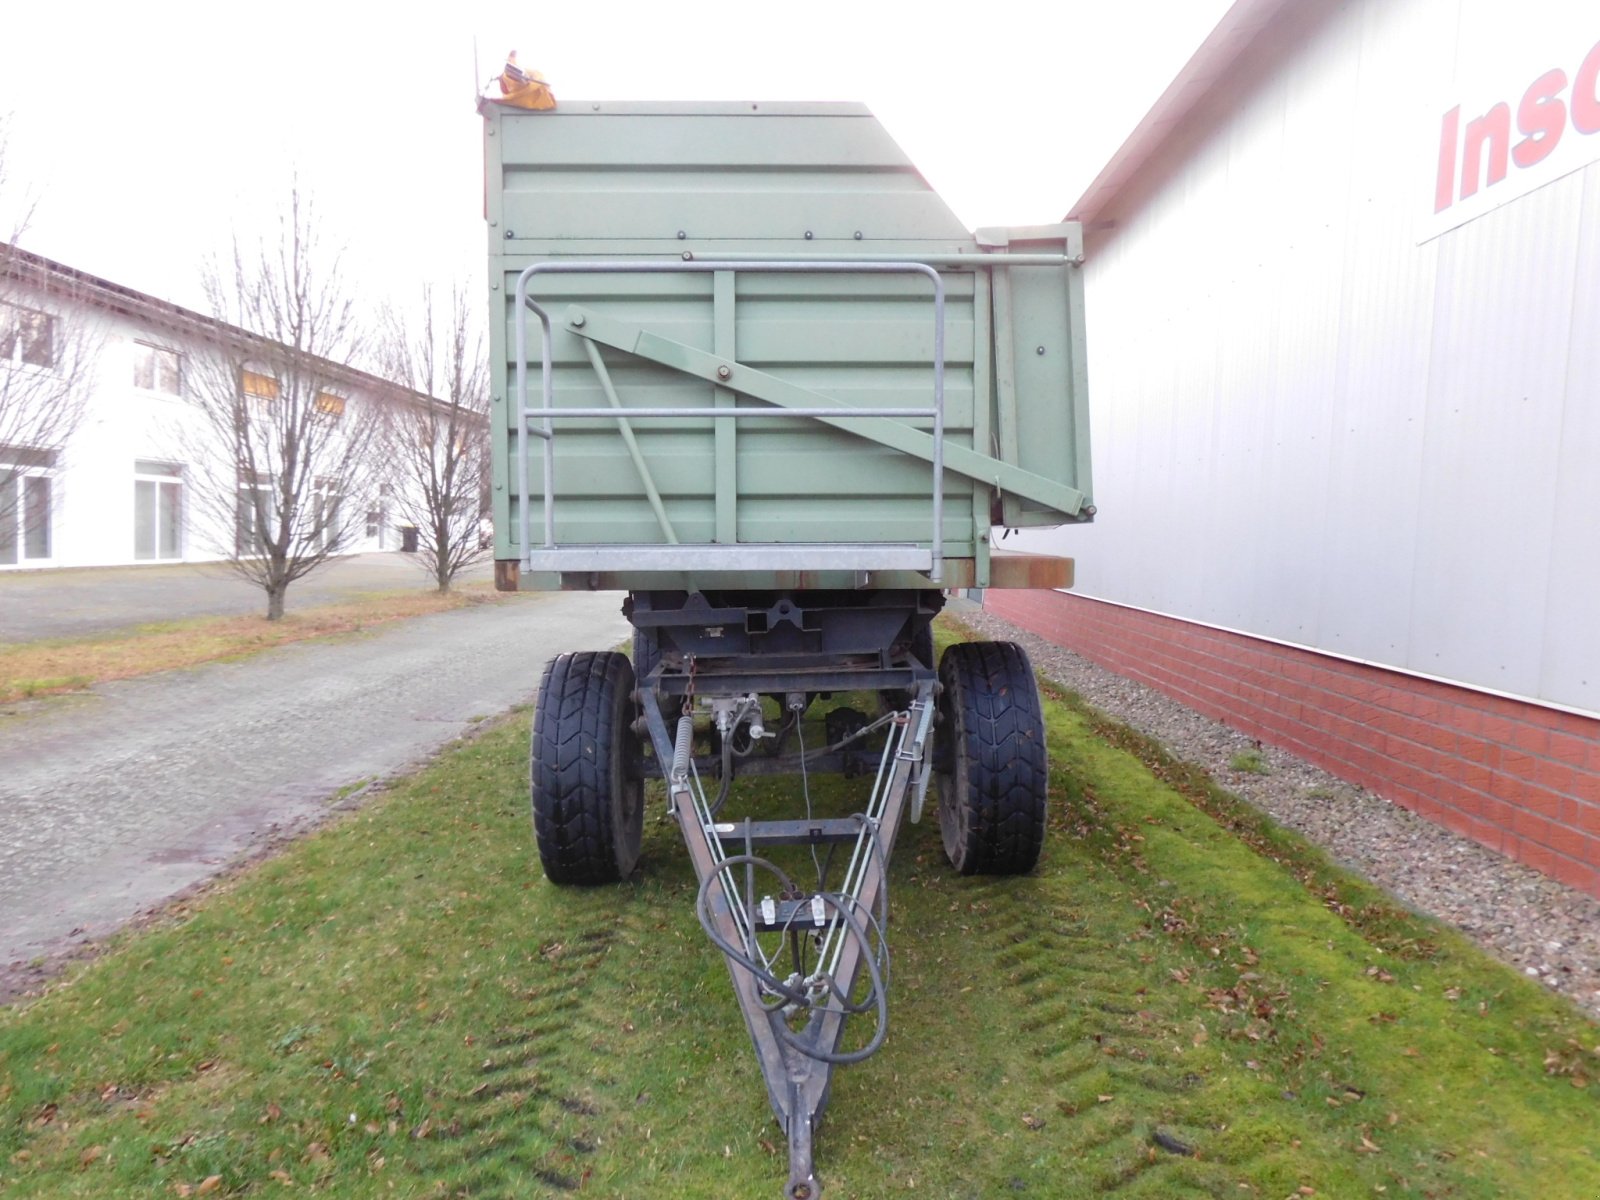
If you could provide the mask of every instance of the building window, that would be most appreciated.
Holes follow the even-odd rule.
[[[338,481],[320,477],[315,483],[314,502],[316,544],[320,550],[330,551],[336,548],[343,532],[341,509],[343,498],[338,489]]]
[[[144,390],[175,396],[180,394],[181,378],[181,362],[179,354],[175,351],[143,342],[134,342],[134,387]]]
[[[381,507],[367,510],[366,527],[366,532],[365,536],[369,539],[381,539],[381,533],[384,521],[384,514]]]
[[[246,369],[241,372],[241,390],[245,396],[261,400],[275,400],[279,397],[280,391],[278,380],[270,375]]]
[[[315,399],[315,407],[318,414],[326,417],[334,422],[338,422],[344,416],[346,402],[343,397],[328,392],[319,392]]]
[[[135,462],[134,529],[134,552],[136,560],[182,559],[182,469],[179,465],[154,461],[139,460]]]
[[[273,511],[272,481],[268,474],[241,474],[236,504],[236,554],[241,557],[259,556],[266,552],[266,535]]]
[[[56,318],[49,314],[6,303],[0,303],[0,363],[48,368],[53,365]]]
[[[31,561],[47,561],[53,556],[52,535],[53,480],[49,472],[55,464],[54,452],[0,447],[0,567]]]

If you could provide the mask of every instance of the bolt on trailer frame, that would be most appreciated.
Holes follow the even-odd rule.
[[[485,104],[494,357],[504,371],[494,463],[497,582],[503,588],[624,589],[635,652],[562,654],[545,669],[534,717],[531,790],[539,856],[551,881],[572,884],[626,879],[639,856],[645,777],[660,777],[699,881],[696,916],[725,959],[774,1113],[790,1144],[789,1200],[818,1197],[812,1147],[835,1067],[868,1058],[885,1040],[889,1007],[888,865],[903,820],[919,821],[936,777],[941,840],[959,871],[1009,873],[1030,870],[1043,842],[1045,787],[1042,717],[1027,658],[1011,644],[959,644],[934,663],[930,624],[950,586],[1070,586],[1070,560],[990,553],[991,525],[1054,525],[1091,517],[1078,229],[1069,225],[967,235],[864,108],[852,105],[571,105],[536,115]],[[727,816],[724,807],[738,779],[797,775],[805,814]],[[846,818],[813,813],[809,779],[820,772],[872,777],[863,808]],[[806,712],[821,699],[864,693],[879,698],[876,718],[834,702],[819,738]],[[816,881],[778,861],[809,849]],[[533,398],[531,315],[539,322],[537,403]]]

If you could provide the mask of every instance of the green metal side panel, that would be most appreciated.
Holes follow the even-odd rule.
[[[521,559],[524,505],[530,543],[543,548],[545,489],[542,442],[529,436],[527,464],[518,461],[514,293],[518,274],[534,263],[585,261],[674,262],[723,258],[937,261],[945,289],[945,446],[954,463],[946,472],[940,542],[946,559],[988,562],[986,537],[996,499],[1009,526],[1086,519],[1088,469],[1080,274],[1075,264],[991,267],[1006,250],[969,234],[865,109],[855,104],[566,104],[547,114],[484,105],[495,403],[494,509],[497,559]],[[758,407],[772,400],[752,383],[741,393],[739,372],[792,396],[859,407],[928,407],[932,403],[935,323],[930,279],[908,274],[784,274],[732,269],[691,274],[536,274],[528,294],[550,313],[553,395],[556,408],[677,408]],[[728,420],[631,418],[636,460],[614,418],[560,420],[553,444],[555,546],[932,545],[931,462],[901,449],[908,434],[877,440],[803,417]],[[1022,249],[1068,257],[1082,252],[1076,226],[1032,231]],[[702,580],[622,570],[606,572],[606,587],[694,586]],[[529,407],[540,406],[539,324],[527,322]],[[915,432],[930,446],[931,418],[873,418]],[[521,586],[557,586],[558,577],[524,571]],[[734,364],[725,386],[707,366],[713,361]],[[643,331],[639,349],[618,331]],[[768,586],[774,577],[744,579],[745,587]]]

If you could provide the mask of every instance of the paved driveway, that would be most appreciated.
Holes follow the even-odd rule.
[[[370,635],[283,647],[252,658],[103,685],[85,695],[27,704],[0,719],[0,986],[8,964],[66,949],[72,941],[101,934],[214,871],[263,837],[326,812],[328,798],[345,786],[403,771],[482,719],[533,697],[544,661],[562,650],[614,647],[628,632],[617,594],[567,593],[519,596],[384,626]]]
[[[166,564],[149,566],[0,572],[0,642],[77,636],[151,622],[209,615],[264,614],[265,593],[221,564]],[[287,610],[348,599],[365,592],[431,588],[430,579],[413,557],[394,551],[339,558],[289,587]],[[492,561],[476,565],[458,578],[464,583],[492,578]]]

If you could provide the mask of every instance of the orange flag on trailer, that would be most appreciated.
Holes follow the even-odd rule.
[[[531,110],[548,110],[556,107],[556,100],[543,75],[535,70],[525,71],[518,67],[516,51],[509,53],[504,72],[498,77],[502,96],[497,98],[499,102]]]

